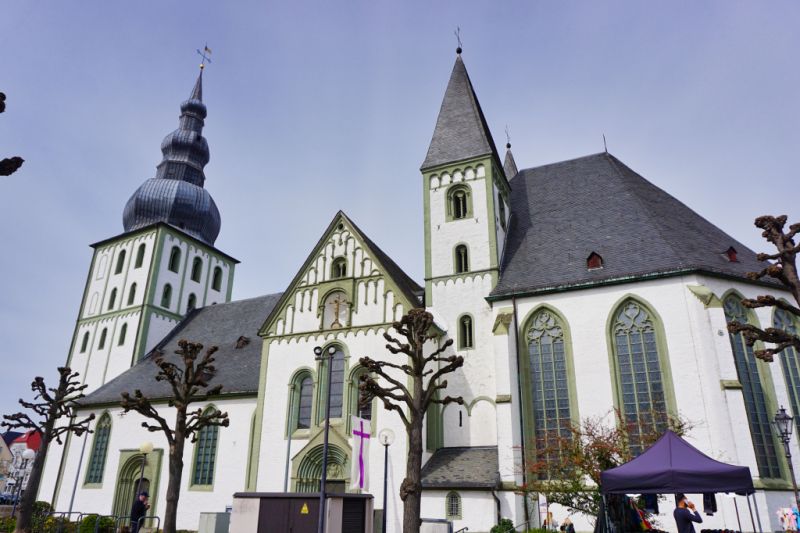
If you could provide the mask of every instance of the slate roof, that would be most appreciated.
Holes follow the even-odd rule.
[[[422,469],[421,481],[423,489],[474,488],[492,488],[500,486],[498,451],[496,446],[484,446],[480,447],[461,447],[441,448],[435,452]]]
[[[217,373],[212,383],[223,385],[222,394],[258,394],[262,340],[258,335],[259,328],[278,301],[282,293],[277,293],[249,299],[209,306],[195,310],[181,322],[155,347],[169,357],[178,358],[174,353],[181,338],[200,343],[207,347],[215,345],[220,349],[215,354]],[[168,383],[154,381],[157,370],[152,353],[125,372],[107,383],[80,401],[81,405],[93,405],[119,402],[122,391],[133,393],[138,388],[149,398],[166,398],[172,395]],[[249,337],[249,342],[241,348],[236,348],[237,341],[242,336]]]
[[[510,142],[506,146],[507,149],[503,165],[503,169],[508,181],[515,177],[518,173],[518,169],[512,152]]]
[[[497,300],[516,294],[533,294],[600,283],[620,282],[634,277],[698,272],[746,279],[746,273],[764,268],[753,251],[632,170],[610,154],[602,153],[520,171],[511,181],[511,225],[504,255],[499,282],[489,297]],[[593,251],[603,258],[603,268],[588,271],[586,261]],[[730,262],[724,252],[731,246],[737,251],[738,262]]]
[[[495,144],[461,56],[458,53],[442,103],[430,145],[421,169],[425,169],[441,165],[490,154],[494,157],[498,168],[502,168]]]

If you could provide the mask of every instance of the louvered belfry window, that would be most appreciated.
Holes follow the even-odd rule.
[[[733,334],[729,332],[729,338],[731,345],[738,377],[741,384],[748,421],[760,477],[765,478],[780,478],[781,474],[772,431],[770,414],[768,409],[765,391],[761,379],[757,361],[752,346],[748,346],[742,333]],[[726,319],[729,323],[734,321],[744,324],[749,323],[747,310],[742,306],[739,297],[732,295],[726,298],[724,302],[724,308]]]

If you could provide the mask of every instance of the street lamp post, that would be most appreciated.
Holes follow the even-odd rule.
[[[381,533],[386,533],[388,504],[387,503],[387,491],[388,469],[388,447],[393,443],[395,436],[393,431],[389,428],[385,428],[380,431],[378,436],[379,442],[383,445],[385,450],[384,457],[384,469],[383,492],[383,503],[382,526]]]
[[[136,495],[137,499],[141,491],[141,487],[143,480],[144,469],[146,464],[146,459],[147,455],[153,451],[154,447],[152,442],[147,441],[142,443],[139,448],[140,453],[142,453],[142,461],[140,471],[140,475],[139,480],[137,486]]]
[[[11,518],[15,516],[16,509],[22,493],[22,486],[25,480],[26,472],[28,463],[35,458],[36,454],[34,450],[28,448],[23,451],[22,456],[23,461],[21,470],[21,474],[17,472],[16,480],[17,484],[16,489],[16,495],[12,509]]]
[[[326,505],[325,494],[325,488],[327,480],[327,469],[329,428],[331,387],[333,355],[336,353],[336,347],[330,346],[325,353],[321,347],[314,347],[315,360],[322,362],[327,361],[328,372],[327,372],[326,395],[325,423],[324,434],[322,471],[320,485],[319,520],[318,521],[318,533],[324,533],[325,529],[325,509]]]
[[[793,468],[789,444],[792,432],[792,425],[793,417],[788,414],[782,405],[776,414],[773,422],[783,445],[789,468],[796,504],[800,509],[800,498]]]

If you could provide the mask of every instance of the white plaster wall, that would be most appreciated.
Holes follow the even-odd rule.
[[[151,493],[151,502],[155,502],[154,511],[163,518],[166,501],[166,491],[168,479],[168,447],[162,433],[150,433],[140,425],[144,419],[134,412],[120,417],[121,408],[108,410],[112,418],[112,427],[102,486],[98,488],[87,488],[83,486],[92,445],[91,434],[87,443],[85,455],[79,473],[77,467],[80,458],[82,439],[73,439],[70,445],[60,491],[56,499],[55,506],[59,511],[68,509],[76,474],[78,475],[78,487],[75,495],[74,510],[110,514],[112,510],[121,450],[136,450],[141,442],[152,441],[156,449],[163,450],[160,476],[157,493]],[[227,505],[232,505],[233,493],[244,490],[249,440],[252,417],[255,407],[255,398],[215,401],[214,405],[229,415],[230,427],[219,429],[219,436],[213,490],[207,492],[189,489],[192,475],[194,444],[187,442],[184,457],[184,467],[177,523],[178,529],[197,529],[200,512],[224,512]],[[164,405],[159,411],[164,411],[168,420],[174,419],[174,411]],[[56,475],[47,475],[48,489]],[[98,418],[105,411],[97,409],[96,414]],[[48,495],[44,486],[41,495]],[[196,404],[202,408],[207,404]],[[52,470],[48,463],[48,474]]]
[[[497,522],[497,504],[490,491],[474,491],[462,490],[456,492],[461,496],[462,518],[453,520],[453,530],[456,531],[468,526],[470,532],[488,532]],[[425,490],[423,496],[421,510],[421,516],[425,518],[446,519],[446,495],[451,491],[445,490]],[[501,504],[501,512],[503,507]]]
[[[488,269],[490,265],[489,244],[489,222],[487,210],[486,185],[486,175],[484,165],[478,165],[476,169],[468,168],[464,171],[455,171],[452,175],[445,173],[431,179],[431,188],[428,192],[430,211],[430,247],[431,273],[432,277],[449,276],[455,274],[454,261],[454,247],[459,244],[467,244],[469,253],[470,270],[474,271]],[[450,184],[463,183],[470,187],[473,216],[465,219],[447,221],[446,213],[447,193]]]
[[[159,313],[158,311],[150,311],[150,317],[145,347],[143,354],[147,354],[151,350],[178,324],[178,321],[171,316]]]

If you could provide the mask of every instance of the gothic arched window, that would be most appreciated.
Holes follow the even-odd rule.
[[[213,272],[212,283],[212,289],[216,291],[221,291],[222,275],[222,269],[219,267],[215,267]]]
[[[771,414],[768,409],[765,387],[762,381],[757,361],[755,357],[753,347],[747,345],[744,335],[740,332],[735,334],[729,332],[729,338],[731,345],[738,377],[741,384],[751,437],[753,444],[760,477],[765,478],[781,478],[781,473],[771,426]],[[729,324],[734,321],[744,324],[751,323],[749,312],[741,305],[740,297],[731,294],[723,302],[726,319]]]
[[[347,260],[343,257],[338,257],[333,260],[331,267],[331,279],[337,279],[346,277],[347,273]]]
[[[171,304],[172,289],[170,284],[165,284],[162,293],[161,306],[165,308],[170,308]]]
[[[472,214],[471,195],[469,187],[465,185],[457,185],[452,187],[448,190],[447,201],[447,219],[450,220],[464,219],[470,217]]]
[[[458,347],[461,349],[468,349],[474,347],[473,329],[473,321],[471,316],[467,315],[464,315],[458,319]]]
[[[146,247],[144,243],[143,243],[138,246],[137,253],[135,260],[135,264],[134,268],[138,268],[142,267],[145,253]]]
[[[168,265],[168,269],[173,272],[177,273],[179,271],[180,265],[181,250],[178,246],[174,246],[171,248],[170,255]]]
[[[125,340],[127,332],[127,323],[126,323],[121,326],[121,327],[118,339],[118,345],[120,346],[124,345]]]
[[[127,305],[133,305],[134,303],[136,293],[137,285],[134,281],[131,286],[129,290],[128,300],[127,301]]]
[[[215,463],[218,440],[218,426],[205,426],[198,432],[195,448],[194,466],[192,480],[192,485],[208,486],[213,484]],[[204,414],[217,411],[214,407],[209,407]]]
[[[343,418],[345,367],[345,355],[343,349],[338,346],[334,346],[334,352],[331,359],[327,357],[329,348],[325,348],[324,354],[326,355],[324,361],[319,370],[320,382],[324,382],[324,387],[320,388],[320,393],[318,397],[318,421],[323,421],[325,416],[325,395],[329,385],[330,389],[330,418]],[[327,365],[332,362],[330,383],[327,382],[328,370]]]
[[[552,452],[556,450],[561,437],[569,437],[572,423],[566,343],[564,327],[557,315],[546,309],[542,309],[534,314],[525,333],[528,348],[529,382],[531,416],[533,424],[532,430],[537,452],[537,460],[544,461],[550,459],[545,450]]]
[[[796,349],[794,346],[789,346],[780,354],[780,358],[791,407],[798,433],[800,435],[800,399],[800,358]],[[788,311],[781,309],[776,309],[773,318],[773,327],[787,332],[793,335],[797,335],[798,331],[797,324],[793,317]]]
[[[468,249],[466,245],[461,244],[455,247],[454,255],[455,269],[455,273],[465,273],[469,271],[469,264]]]
[[[462,510],[461,499],[460,495],[456,492],[449,492],[446,497],[446,517],[448,520],[461,519],[462,517]]]
[[[99,419],[95,428],[92,449],[87,468],[86,479],[86,484],[102,484],[111,428],[111,417],[106,413]]]
[[[88,331],[84,333],[82,340],[80,349],[80,353],[85,353],[88,346],[89,338],[89,333]]]
[[[306,429],[310,428],[312,412],[313,396],[313,379],[307,372],[297,377],[292,391],[293,397],[293,412],[292,429]]]
[[[115,274],[119,274],[122,273],[126,256],[126,252],[127,251],[123,250],[119,253],[118,257],[115,270]]]
[[[325,298],[323,306],[323,329],[334,329],[347,327],[349,324],[349,315],[350,303],[346,300],[346,294],[342,291],[334,291]]]
[[[617,379],[620,414],[628,432],[632,452],[635,456],[644,451],[643,437],[667,430],[668,424],[668,409],[665,388],[665,383],[657,339],[657,333],[653,315],[645,307],[635,300],[627,300],[616,309],[611,331],[613,340],[613,356]]]
[[[192,281],[200,282],[202,273],[202,259],[199,257],[194,257],[193,262],[191,276]]]

